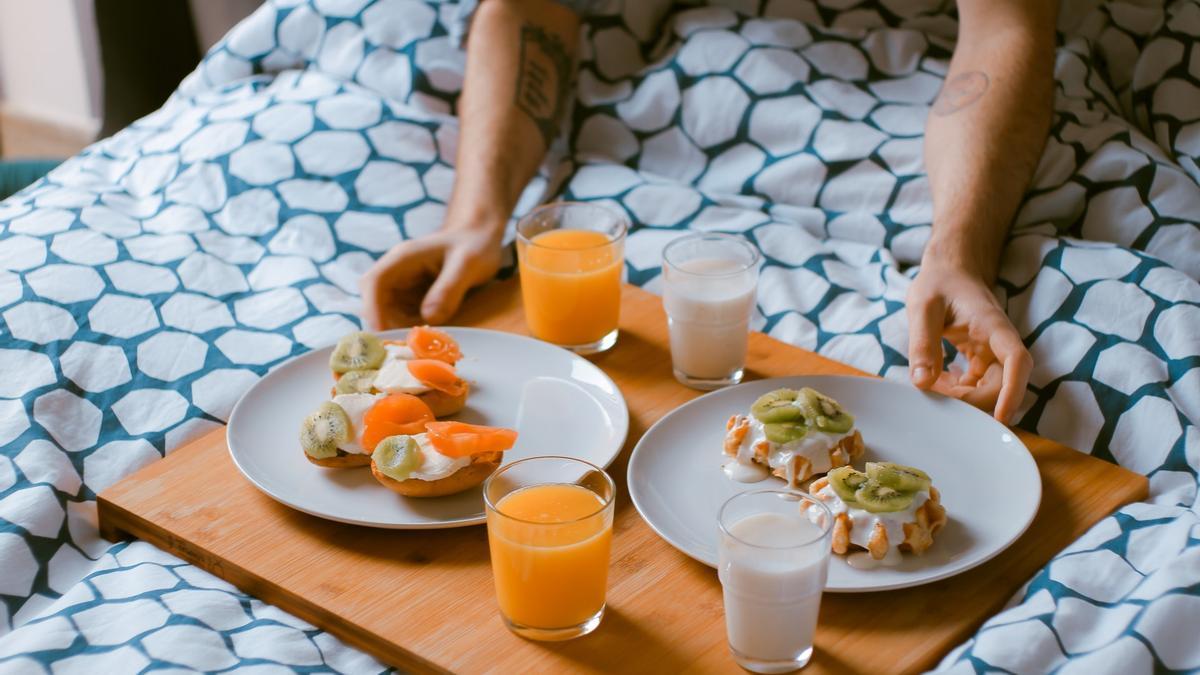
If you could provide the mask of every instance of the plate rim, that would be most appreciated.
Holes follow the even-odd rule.
[[[1040,511],[1043,494],[1040,470],[1029,449],[1013,430],[1001,424],[990,415],[962,401],[936,392],[914,389],[924,395],[946,400],[965,408],[966,414],[981,415],[990,423],[1001,427],[1025,453],[1017,455],[1028,462],[1037,476],[1034,508],[1024,523],[1013,536],[993,551],[964,567],[944,571],[916,581],[907,581],[863,587],[825,587],[825,592],[850,594],[886,591],[920,586],[939,581],[961,574],[984,564],[1004,552],[1026,533]],[[657,420],[639,439],[629,457],[626,474],[626,484],[632,502],[640,517],[662,539],[682,554],[710,568],[716,569],[717,565],[695,555],[670,537],[648,517],[638,496],[637,483],[634,479],[634,467],[646,441],[660,424],[664,424],[670,417],[705,399],[743,386],[815,378],[859,379],[887,386],[908,387],[904,384],[869,374],[808,374],[756,379],[706,393],[675,408]]]
[[[257,480],[238,459],[238,452],[234,449],[231,434],[244,401],[276,373],[315,353],[334,348],[335,343],[297,354],[274,366],[241,395],[231,410],[226,426],[226,448],[235,466],[242,475],[262,493],[279,503],[306,514],[333,522],[379,529],[404,530],[450,529],[485,524],[486,514],[475,517],[416,524],[384,523],[343,518],[312,510],[275,493]],[[603,369],[584,357],[559,346],[522,334],[487,328],[448,325],[436,327],[451,333],[462,332],[499,335],[522,342],[530,342],[559,350],[572,358],[583,362],[602,376],[612,386],[621,417],[614,419],[620,436],[616,451],[601,467],[606,470],[618,459],[627,442],[630,426],[628,404],[619,386]],[[406,335],[411,328],[400,328],[371,332],[391,339],[391,334]]]

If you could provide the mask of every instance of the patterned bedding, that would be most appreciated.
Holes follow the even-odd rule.
[[[437,228],[450,190],[457,133],[453,107],[465,60],[458,43],[469,7],[417,0],[278,0],[267,4],[216,46],[161,110],[92,147],[0,207],[0,599],[0,672],[132,672],[167,668],[368,672],[382,666],[336,639],[145,543],[110,545],[97,536],[95,495],[116,480],[223,422],[240,394],[280,360],[329,343],[357,325],[356,277],[391,244]],[[1152,497],[1102,521],[1037,574],[1003,611],[942,662],[941,671],[1116,672],[1200,669],[1200,520],[1196,505],[1200,451],[1200,345],[1200,2],[1065,2],[1060,23],[1055,119],[1050,140],[1005,252],[998,290],[1036,361],[1018,425],[1149,476]],[[906,379],[906,324],[902,302],[930,229],[930,196],[920,157],[923,122],[951,55],[956,24],[951,3],[938,0],[732,0],[703,9],[638,1],[594,14],[585,25],[578,93],[566,134],[520,207],[555,197],[602,201],[630,214],[629,280],[655,290],[661,246],[687,229],[743,232],[766,252],[756,325],[781,339],[885,376]]]

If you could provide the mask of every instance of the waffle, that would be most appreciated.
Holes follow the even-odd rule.
[[[913,512],[913,520],[901,523],[904,536],[904,541],[897,543],[889,541],[887,530],[881,520],[900,515],[886,513],[870,514],[875,521],[865,547],[873,559],[882,560],[891,546],[896,545],[900,551],[920,555],[932,545],[934,536],[947,522],[946,509],[941,505],[939,491],[931,485],[927,500]],[[832,551],[843,556],[856,546],[851,543],[851,533],[856,524],[850,510],[846,509],[835,516],[832,530]],[[831,505],[835,503],[846,504],[831,490],[821,491],[830,484],[827,477],[822,477],[811,484],[809,491],[816,498]]]
[[[789,487],[797,487],[817,473],[810,458],[797,454],[793,455],[787,463],[777,466],[771,466],[770,458],[771,443],[763,438],[754,443],[751,457],[752,461],[765,467],[774,475],[786,481]],[[856,429],[827,450],[831,469],[850,464],[862,456],[865,448],[861,435]],[[726,455],[736,457],[750,430],[752,421],[749,415],[734,414],[727,422],[723,449]]]

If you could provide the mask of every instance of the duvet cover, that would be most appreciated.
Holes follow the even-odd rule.
[[[81,153],[0,208],[0,672],[379,671],[384,666],[324,633],[143,542],[108,544],[97,533],[95,495],[124,476],[224,422],[238,396],[283,359],[332,342],[359,325],[356,279],[388,246],[438,227],[453,179],[465,37],[473,4],[409,0],[274,0],[240,24],[210,52],[162,109]],[[1054,123],[1046,150],[1009,240],[996,290],[1036,360],[1017,425],[1150,477],[1151,498],[1107,517],[1047,565],[974,638],[945,657],[940,671],[1137,672],[1200,669],[1200,519],[1196,504],[1200,447],[1200,2],[1065,1],[1060,22]],[[921,150],[923,123],[951,56],[957,28],[953,2],[937,0],[733,0],[707,5],[587,2],[576,97],[562,137],[519,208],[556,198],[601,201],[625,212],[634,224],[627,246],[627,278],[655,291],[664,243],[690,230],[742,232],[766,254],[754,325],[780,339],[887,377],[907,380],[904,299],[930,231],[931,207]]]

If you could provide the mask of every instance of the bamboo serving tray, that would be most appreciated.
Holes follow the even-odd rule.
[[[664,316],[658,297],[628,285],[624,290],[618,346],[593,360],[620,386],[630,410],[630,433],[624,450],[610,470],[618,489],[607,614],[600,628],[590,636],[566,643],[536,643],[516,637],[503,626],[494,599],[485,527],[415,531],[380,530],[335,523],[294,511],[259,492],[233,467],[221,429],[199,438],[99,494],[99,526],[109,540],[138,536],[319,627],[397,667],[424,672],[739,672],[726,647],[720,587],[715,571],[677,551],[654,534],[629,502],[624,480],[629,451],[652,423],[700,393],[679,385],[672,377]],[[911,589],[864,594],[828,594],[823,598],[814,660],[805,672],[910,672],[928,669],[1001,607],[1052,556],[1117,507],[1147,496],[1146,478],[1032,434],[1016,432],[1036,459],[1044,482],[1040,511],[1030,528],[1014,545],[992,561],[955,577]],[[802,374],[862,374],[847,366],[756,333],[749,340],[749,379]],[[516,281],[494,283],[471,296],[459,324],[525,333]],[[280,433],[280,455],[297,453],[291,433]]]

